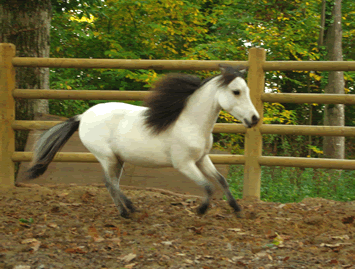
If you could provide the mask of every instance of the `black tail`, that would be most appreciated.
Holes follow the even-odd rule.
[[[34,154],[33,158],[32,165],[28,171],[28,179],[33,179],[38,177],[46,171],[49,164],[53,159],[55,155],[69,139],[78,128],[80,121],[79,115],[71,118],[66,121],[56,125],[43,134],[37,142],[34,149]]]

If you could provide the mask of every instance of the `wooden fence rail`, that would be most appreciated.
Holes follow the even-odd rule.
[[[259,165],[274,166],[299,167],[304,168],[328,168],[330,167],[336,169],[354,169],[355,161],[353,160],[343,160],[320,158],[316,159],[316,163],[313,158],[289,157],[260,156],[258,159]],[[94,155],[90,153],[66,152],[58,152],[53,160],[55,162],[79,162],[96,163],[98,162]],[[210,157],[213,163],[218,164],[245,164],[246,160],[244,155],[231,155],[209,154]],[[32,159],[32,152],[14,152],[11,158],[13,162],[30,162]]]
[[[60,58],[42,58],[20,57],[15,57],[11,60],[14,67],[38,67],[61,68],[83,68],[128,69],[145,69],[168,70],[219,70],[218,64],[223,63],[227,63],[231,65],[241,65],[249,67],[250,63],[247,61],[222,61],[200,60],[144,60],[110,59],[82,59],[78,58],[74,59]],[[345,61],[269,61],[262,63],[263,71],[283,71],[290,70],[313,71],[355,71],[355,62]]]
[[[265,124],[260,127],[261,134],[272,134],[295,135],[302,135],[325,136],[336,136],[355,137],[355,127],[326,126],[293,125],[269,124]],[[50,128],[63,121],[37,121],[15,120],[12,124],[12,128],[15,130],[45,130]],[[247,129],[241,124],[227,123],[218,123],[214,125],[213,133],[246,133]]]
[[[119,100],[123,101],[138,100],[143,100],[151,93],[147,91],[111,91],[89,90],[51,90],[15,89],[12,94],[14,98],[39,99],[52,99],[75,100]],[[260,99],[264,102],[293,103],[310,103],[333,104],[355,104],[355,95],[345,94],[309,94],[287,93],[262,93]]]
[[[343,94],[284,94],[264,93],[264,79],[266,71],[287,70],[320,71],[355,71],[355,62],[320,62],[308,61],[304,62],[296,61],[266,61],[265,50],[256,48],[250,49],[248,61],[203,61],[181,60],[124,60],[102,59],[66,59],[15,57],[15,47],[10,44],[0,44],[0,113],[1,117],[0,130],[1,139],[0,146],[0,186],[14,186],[14,162],[26,162],[32,160],[32,152],[14,152],[14,130],[48,129],[61,121],[23,121],[14,119],[14,102],[15,98],[40,99],[114,100],[142,100],[150,93],[145,91],[123,91],[51,90],[15,89],[15,67],[86,68],[133,69],[184,70],[218,70],[218,64],[225,63],[232,65],[242,65],[249,68],[248,80],[252,101],[262,118],[263,112],[263,102],[298,103],[347,104],[351,105],[355,104],[355,95]],[[340,160],[313,158],[276,157],[262,156],[262,134],[278,134],[336,136],[355,136],[355,127],[315,126],[274,125],[262,124],[262,119],[257,126],[251,129],[246,129],[242,124],[216,124],[213,133],[245,133],[245,155],[210,155],[213,162],[220,164],[244,164],[244,176],[243,197],[260,197],[261,165],[274,166],[306,167],[321,168],[355,169],[355,160]],[[55,156],[54,161],[59,162],[98,162],[92,153],[80,153],[60,152]]]

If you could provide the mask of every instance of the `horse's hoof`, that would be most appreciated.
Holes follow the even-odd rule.
[[[203,215],[205,214],[207,210],[209,205],[207,204],[204,204],[200,205],[197,209],[197,214],[199,215]]]
[[[239,212],[243,210],[241,208],[238,204],[234,198],[230,201],[229,200],[229,205],[233,208],[235,212]]]
[[[129,219],[130,216],[128,212],[126,211],[128,210],[125,210],[121,212],[120,216],[126,219]]]
[[[136,208],[135,206],[134,208],[130,209],[131,213],[136,213],[139,212],[137,213],[141,212],[141,210]]]
[[[131,213],[140,212],[140,210],[135,207],[131,204],[127,206],[127,207]]]
[[[133,204],[130,200],[128,200],[124,202],[126,203],[125,204],[128,210],[132,213],[136,212],[137,211]]]

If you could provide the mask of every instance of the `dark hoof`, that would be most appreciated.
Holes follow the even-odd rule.
[[[120,216],[126,219],[129,219],[130,216],[127,210],[123,210],[120,215],[122,215]]]
[[[141,212],[141,210],[136,208],[137,207],[132,207],[134,208],[130,209],[131,213]]]
[[[202,215],[205,214],[207,210],[209,205],[207,204],[204,204],[200,205],[197,209],[197,213],[198,215]]]
[[[137,212],[138,210],[134,207],[132,203],[128,203],[130,204],[126,204],[127,208],[129,209],[131,213]]]

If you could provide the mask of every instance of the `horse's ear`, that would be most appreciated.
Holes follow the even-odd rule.
[[[248,68],[247,66],[239,66],[237,70],[244,76],[247,74]]]
[[[227,73],[232,74],[235,72],[235,71],[233,67],[229,65],[225,64],[219,64],[219,68],[221,72],[222,75],[229,74]]]

